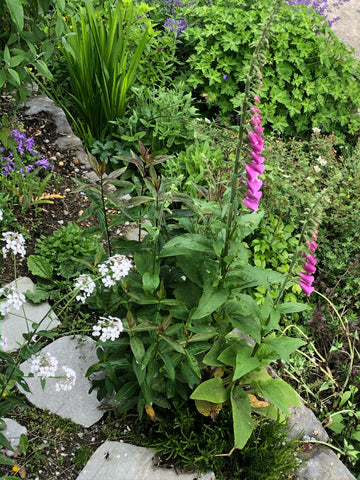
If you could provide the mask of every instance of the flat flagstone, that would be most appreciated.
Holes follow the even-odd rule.
[[[7,346],[3,349],[8,352],[12,352],[19,349],[19,344],[21,345],[25,342],[23,334],[33,330],[32,323],[38,323],[42,321],[40,328],[42,330],[51,330],[55,328],[60,324],[55,313],[51,311],[50,305],[46,302],[39,304],[34,304],[26,300],[21,309],[17,310],[13,307],[10,310],[0,322],[0,326],[1,334],[8,339]],[[21,277],[15,281],[11,282],[8,286],[17,286],[21,293],[24,293],[28,290],[34,291],[34,283],[27,277]]]
[[[204,480],[210,480],[215,478],[214,472],[198,475],[193,472],[185,472],[179,471],[174,468],[163,468],[155,466],[153,460],[154,452],[149,449],[115,441],[105,441],[94,453],[86,465],[77,478],[77,480],[174,480],[191,480],[195,479]]]
[[[97,408],[101,405],[96,396],[96,391],[93,391],[89,394],[91,383],[85,376],[86,372],[90,366],[98,361],[96,354],[96,342],[89,337],[77,336],[67,336],[58,339],[41,350],[41,354],[48,352],[58,360],[58,367],[55,375],[62,376],[62,365],[72,368],[76,373],[76,381],[75,385],[71,390],[65,391],[56,391],[55,385],[60,379],[50,378],[46,379],[46,384],[44,390],[41,388],[40,379],[36,377],[26,379],[32,393],[25,392],[20,386],[19,388],[27,398],[29,402],[39,408],[46,409],[53,413],[65,418],[71,419],[75,423],[88,427],[97,422],[104,415],[104,411]],[[30,359],[20,365],[20,369],[27,375],[30,371],[31,359]]]

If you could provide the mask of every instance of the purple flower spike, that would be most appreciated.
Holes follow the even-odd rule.
[[[249,181],[252,182],[257,179],[257,177],[261,174],[256,170],[254,169],[252,165],[246,164],[246,170],[248,178]]]
[[[261,191],[253,192],[250,190],[248,190],[245,195],[246,195],[247,198],[254,201],[259,202],[262,196],[262,192]]]
[[[256,152],[252,151],[250,154],[251,157],[255,163],[260,164],[264,163],[265,159],[265,158],[257,154]]]
[[[309,253],[306,258],[307,258],[308,262],[309,263],[310,263],[315,266],[317,262],[317,261],[313,255]]]

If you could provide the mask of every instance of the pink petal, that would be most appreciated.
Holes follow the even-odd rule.
[[[252,180],[254,181],[247,180],[248,187],[251,192],[254,193],[260,190],[263,184],[264,183],[260,180],[254,179],[256,180]]]
[[[264,147],[263,148],[263,144],[258,144],[260,143],[255,144],[251,143],[250,146],[252,149],[256,154],[260,154],[262,151]]]
[[[252,108],[251,106],[251,112],[254,114],[256,114],[260,112],[260,109],[257,107],[253,106]]]
[[[256,103],[260,104],[261,102],[260,97],[259,99],[258,95],[254,95],[256,96],[254,98]]]
[[[260,191],[254,192],[250,192],[252,191],[248,190],[245,195],[248,199],[258,202],[261,198],[262,196],[262,192]]]
[[[316,267],[310,263],[307,263],[302,265],[305,271],[310,275],[316,272]]]
[[[251,166],[254,170],[258,172],[258,174],[262,174],[265,168],[265,165],[261,164],[256,164],[258,163],[254,162],[251,165]]]
[[[314,291],[314,287],[312,287],[301,281],[300,280],[299,284],[304,292],[305,292],[307,296],[311,296],[309,295]]]
[[[256,170],[254,169],[252,165],[246,164],[246,170],[248,178],[248,181],[249,179],[251,183],[252,182],[257,179],[257,177],[261,174]]]
[[[307,244],[308,247],[311,252],[315,252],[316,249],[318,245],[315,241],[308,241]]]
[[[253,161],[259,164],[264,163],[265,159],[265,158],[259,155],[253,151],[250,154],[251,158],[252,156]]]
[[[316,265],[317,261],[313,255],[309,253],[308,255],[307,253],[307,257],[306,257],[308,261],[309,262],[313,265]]]
[[[249,137],[250,142],[253,144],[257,144],[258,142],[258,140],[256,134],[254,132],[250,131],[248,135]]]
[[[264,130],[263,127],[259,126],[261,125],[256,125],[254,129],[256,133],[260,133],[259,134],[263,133]]]
[[[257,116],[253,116],[251,119],[252,124],[255,126],[257,126],[261,124],[261,121],[259,117]]]
[[[314,280],[314,276],[311,276],[303,272],[300,272],[300,276],[303,282],[309,286],[311,286]]]
[[[259,205],[258,202],[245,198],[244,197],[243,202],[247,208],[256,212],[258,208]]]

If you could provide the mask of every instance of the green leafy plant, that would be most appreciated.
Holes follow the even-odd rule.
[[[153,88],[143,86],[131,89],[135,96],[131,115],[117,121],[118,131],[117,135],[124,142],[131,145],[140,139],[144,145],[149,146],[153,154],[166,153],[170,150],[174,152],[193,141],[194,137],[194,129],[191,120],[195,118],[197,112],[196,108],[192,105],[192,98],[191,93],[185,93],[185,87],[183,82],[174,85],[170,88],[163,87]]]
[[[2,0],[0,5],[2,29],[0,55],[1,63],[0,88],[15,95],[16,99],[23,101],[33,92],[31,87],[34,77],[52,79],[52,75],[48,67],[47,62],[54,52],[55,44],[54,38],[46,34],[46,23],[42,20],[50,11],[49,6],[53,10],[60,10],[64,7],[65,1],[55,2],[48,0],[38,0],[30,2],[19,0]]]
[[[37,240],[35,250],[36,255],[30,255],[28,258],[28,267],[32,274],[38,277],[34,293],[28,292],[27,297],[36,303],[49,299],[59,299],[69,287],[73,283],[71,279],[81,273],[91,269],[87,262],[95,257],[100,259],[105,253],[104,249],[100,241],[100,236],[95,233],[86,233],[77,225],[70,222],[65,226],[56,231],[50,236],[42,236]]]
[[[302,5],[294,7],[284,5],[277,24],[273,27],[274,34],[269,42],[269,60],[262,68],[263,81],[262,92],[265,98],[263,112],[265,123],[274,130],[287,135],[300,135],[310,131],[312,127],[322,126],[323,133],[334,131],[341,135],[355,133],[359,128],[359,117],[355,115],[360,105],[360,91],[358,87],[359,63],[353,58],[352,53],[336,36],[320,15]],[[200,7],[196,5],[187,9],[189,27],[183,33],[187,46],[185,58],[189,65],[189,72],[184,72],[188,84],[201,95],[206,94],[210,111],[226,115],[235,111],[242,105],[245,85],[244,75],[248,70],[253,45],[260,32],[260,23],[264,22],[271,0],[262,0],[257,2],[245,1],[240,7],[238,2],[221,1]]]
[[[253,416],[261,415],[277,420],[289,414],[289,405],[299,405],[300,401],[295,391],[284,381],[268,374],[268,366],[276,359],[287,359],[296,349],[305,344],[303,340],[279,334],[281,315],[307,310],[309,305],[292,302],[281,303],[282,293],[303,250],[309,224],[312,229],[319,212],[320,198],[307,215],[297,248],[286,276],[279,272],[250,265],[243,242],[259,225],[264,213],[243,214],[240,210],[240,194],[238,182],[246,131],[252,107],[249,98],[253,94],[256,102],[260,101],[255,92],[258,85],[258,70],[264,59],[260,51],[264,40],[268,37],[270,24],[276,14],[274,9],[255,50],[249,71],[230,186],[218,201],[196,200],[177,192],[173,185],[158,175],[154,167],[164,159],[152,156],[140,142],[141,158],[134,154],[128,158],[120,158],[135,164],[141,175],[142,188],[140,196],[116,202],[122,212],[132,217],[147,234],[140,243],[117,238],[113,243],[116,254],[94,269],[94,275],[86,282],[97,284],[93,295],[83,295],[83,300],[92,308],[100,310],[102,317],[94,329],[93,336],[100,337],[97,352],[99,361],[88,369],[87,376],[99,371],[105,371],[105,378],[93,381],[100,399],[111,394],[117,411],[124,412],[136,406],[140,417],[146,412],[155,421],[158,407],[171,409],[172,403],[191,398],[204,414],[216,414],[224,408],[231,407],[234,436],[232,450],[245,447],[256,425]],[[262,285],[267,289],[265,301],[259,306],[245,290]],[[274,284],[278,285],[278,295],[275,301],[269,293]],[[175,209],[172,205],[181,202],[184,207]],[[131,250],[133,261],[125,257]],[[257,398],[268,399],[259,404]],[[241,337],[234,329],[241,331]]]
[[[85,8],[79,5],[76,12],[66,24],[67,32],[62,41],[63,53],[67,62],[71,77],[72,87],[71,97],[80,120],[76,123],[84,138],[103,140],[113,127],[110,122],[122,117],[126,110],[128,98],[128,91],[134,79],[141,56],[148,38],[148,28],[143,26],[144,22],[135,18],[140,11],[132,2],[119,2],[115,5],[108,5],[107,9],[100,7],[95,8],[91,1],[85,1]],[[127,36],[129,27],[133,28],[134,23],[142,34],[130,60],[131,50],[128,44]],[[144,4],[143,5],[141,12],[145,13]]]

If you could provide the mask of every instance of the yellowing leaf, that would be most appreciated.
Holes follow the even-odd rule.
[[[220,367],[218,368],[216,368],[213,374],[214,377],[222,377],[224,374],[225,373],[224,368]]]
[[[214,403],[204,400],[195,400],[195,404],[197,409],[201,414],[205,416],[210,416],[214,421],[221,410],[223,405],[222,403]]]
[[[38,199],[39,200],[51,199],[56,198],[64,198],[62,195],[58,194],[47,194],[45,193],[41,195]]]
[[[249,394],[248,395],[250,401],[251,407],[258,408],[262,408],[266,407],[270,405],[269,402],[259,400],[255,395]]]
[[[157,421],[154,409],[150,405],[146,404],[145,405],[145,409],[147,414],[153,422],[155,422]]]

